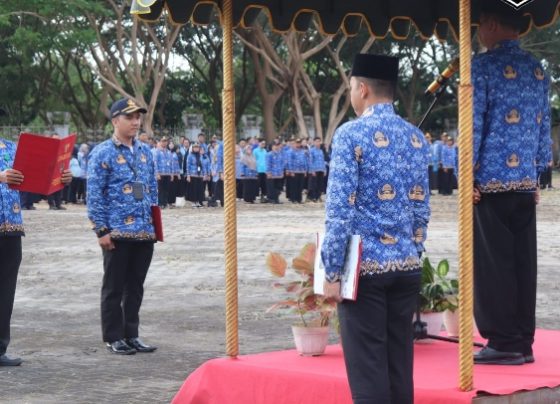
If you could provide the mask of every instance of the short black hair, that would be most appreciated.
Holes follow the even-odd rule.
[[[356,80],[362,82],[372,89],[377,96],[393,99],[395,95],[396,89],[396,81],[389,81],[376,79],[372,79],[363,77],[356,77]]]
[[[512,29],[519,33],[523,31],[527,24],[525,18],[522,13],[510,6],[503,3],[504,2],[493,0],[487,0],[480,3],[480,16],[485,16],[493,18],[501,25]]]

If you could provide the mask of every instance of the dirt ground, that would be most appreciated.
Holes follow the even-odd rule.
[[[101,252],[86,219],[85,206],[69,206],[67,211],[49,211],[43,201],[36,211],[24,211],[27,230],[12,322],[12,341],[8,353],[23,357],[24,363],[20,368],[0,368],[0,403],[164,403],[170,401],[188,375],[205,360],[225,355],[224,305],[223,210],[218,208],[164,210],[166,242],[157,244],[153,261],[145,285],[146,289],[141,314],[141,336],[148,342],[160,346],[155,353],[121,357],[109,354],[101,341],[99,305],[102,270]],[[272,278],[264,267],[264,254],[272,249],[292,258],[306,241],[314,241],[314,233],[323,228],[324,204],[238,205],[239,337],[241,354],[292,348],[293,344],[289,325],[294,317],[281,313],[266,313],[266,308],[281,297],[280,291],[271,289]],[[560,254],[560,191],[544,192],[538,210],[539,283],[537,310],[538,327],[559,329],[560,285],[558,281]],[[432,200],[432,214],[427,243],[428,255],[434,259],[448,258],[455,272],[457,268],[457,198],[436,196]]]

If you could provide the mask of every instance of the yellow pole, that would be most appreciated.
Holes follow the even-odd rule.
[[[473,184],[473,144],[472,140],[473,120],[473,91],[471,83],[471,29],[470,0],[459,0],[460,42],[460,75],[459,98],[459,134],[458,138],[459,158],[459,281],[460,295],[459,314],[460,318],[459,373],[459,387],[463,392],[473,389],[473,206],[472,202]]]
[[[225,208],[224,212],[225,232],[225,273],[226,295],[225,309],[226,313],[226,354],[235,359],[239,353],[238,346],[238,291],[237,268],[237,240],[236,217],[236,189],[235,166],[235,99],[233,69],[233,23],[232,0],[224,0],[222,12],[223,46],[223,80],[224,84],[222,98],[223,133],[224,147],[224,184]]]

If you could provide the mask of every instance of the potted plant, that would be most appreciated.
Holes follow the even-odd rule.
[[[298,256],[292,260],[291,267],[298,276],[297,280],[287,280],[283,282],[277,282],[273,285],[283,289],[291,295],[272,306],[266,311],[278,309],[287,309],[298,314],[300,321],[292,326],[296,348],[299,353],[304,356],[314,356],[323,354],[328,341],[329,324],[336,308],[336,303],[325,299],[322,295],[316,295],[313,290],[314,276],[313,278],[316,244],[308,243],[303,247]],[[269,252],[266,257],[266,264],[270,272],[275,276],[281,278],[285,277],[288,266],[286,259],[280,253]]]
[[[435,268],[431,263],[428,257],[424,257],[422,264],[421,288],[420,293],[420,310],[422,314],[422,320],[428,323],[428,334],[438,335],[444,322],[443,315],[445,311],[455,312],[458,306],[458,281],[455,279],[448,279],[449,264],[446,259],[440,261]]]

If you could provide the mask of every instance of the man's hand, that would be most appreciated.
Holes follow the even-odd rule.
[[[116,247],[110,237],[110,234],[108,234],[104,236],[99,238],[98,241],[98,242],[102,249],[107,250],[112,250]]]
[[[333,300],[337,302],[341,302],[342,298],[340,294],[340,281],[334,282],[330,282],[324,281],[324,286],[323,290],[325,298]]]
[[[17,170],[11,169],[7,169],[1,172],[0,173],[0,183],[4,183],[8,184],[19,185],[23,182],[24,178],[23,173]]]
[[[187,176],[187,182],[191,183],[189,182],[191,182],[191,177],[189,176]]]
[[[474,187],[473,190],[473,204],[475,204],[475,205],[479,203],[481,199],[481,194],[480,190],[476,187]]]
[[[538,205],[540,201],[540,187],[537,186],[536,190],[534,194],[534,196],[535,204]]]
[[[66,185],[70,183],[71,183],[73,176],[72,178],[72,173],[70,169],[66,169],[62,172],[61,181],[62,183]]]

